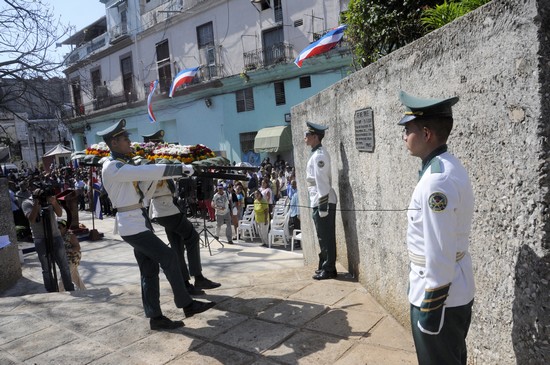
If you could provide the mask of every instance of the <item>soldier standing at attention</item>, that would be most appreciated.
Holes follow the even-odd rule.
[[[458,364],[467,365],[466,337],[469,329],[475,289],[471,257],[468,251],[474,204],[473,192],[468,173],[458,159],[447,151],[447,140],[453,125],[452,106],[458,101],[458,97],[446,99],[422,99],[400,92],[400,99],[407,111],[398,124],[404,126],[403,139],[410,154],[422,160],[422,168],[408,208],[407,244],[410,262],[409,293],[411,324],[419,365]]]
[[[312,279],[323,280],[337,277],[336,262],[335,213],[337,198],[334,190],[331,186],[331,162],[329,154],[323,147],[321,142],[324,137],[327,127],[309,122],[307,122],[307,128],[304,138],[306,145],[312,148],[310,157],[307,164],[306,177],[310,201],[310,205],[313,209],[312,215],[318,238],[320,248],[318,269]]]
[[[179,267],[177,257],[169,247],[153,233],[151,224],[143,205],[144,194],[139,187],[139,181],[148,181],[155,182],[192,173],[192,169],[183,164],[157,165],[153,164],[135,166],[129,155],[132,151],[128,132],[124,129],[126,121],[122,118],[118,123],[96,134],[102,137],[111,150],[111,157],[103,164],[102,175],[104,186],[110,197],[113,207],[117,208],[116,227],[122,239],[134,248],[134,252],[141,274],[142,301],[146,317],[150,318],[150,329],[155,330],[174,329],[184,325],[182,321],[173,321],[162,315],[160,304],[159,277],[159,263],[162,268],[172,288],[175,304],[178,308],[182,307],[186,318],[205,311],[216,305],[212,302],[201,302],[192,299],[186,290],[184,280]]]

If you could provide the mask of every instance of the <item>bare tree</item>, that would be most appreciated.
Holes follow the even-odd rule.
[[[23,110],[30,111],[38,116],[45,116],[58,115],[62,107],[63,98],[59,99],[59,92],[54,92],[52,85],[60,82],[61,69],[63,65],[62,61],[55,59],[55,55],[52,51],[61,38],[66,37],[69,28],[65,26],[54,15],[51,8],[41,0],[2,0],[0,4],[0,110],[6,112],[17,113]]]

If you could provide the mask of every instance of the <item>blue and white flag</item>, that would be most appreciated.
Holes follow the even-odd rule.
[[[298,67],[302,67],[302,64],[305,59],[327,52],[336,46],[342,38],[344,34],[344,30],[348,27],[344,24],[335,28],[328,32],[315,42],[312,43],[302,50],[294,62]]]

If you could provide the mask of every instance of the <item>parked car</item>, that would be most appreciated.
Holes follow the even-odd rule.
[[[9,176],[7,175],[13,172],[17,179],[19,176],[19,171],[18,167],[14,164],[6,163],[0,163],[0,167],[1,167],[5,176]]]

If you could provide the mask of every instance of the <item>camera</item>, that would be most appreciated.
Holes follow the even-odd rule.
[[[39,200],[40,204],[44,206],[48,204],[48,198],[54,196],[55,194],[53,187],[49,184],[44,183],[40,182],[33,182],[33,187],[34,185],[35,189],[33,192],[33,199],[35,200]]]

